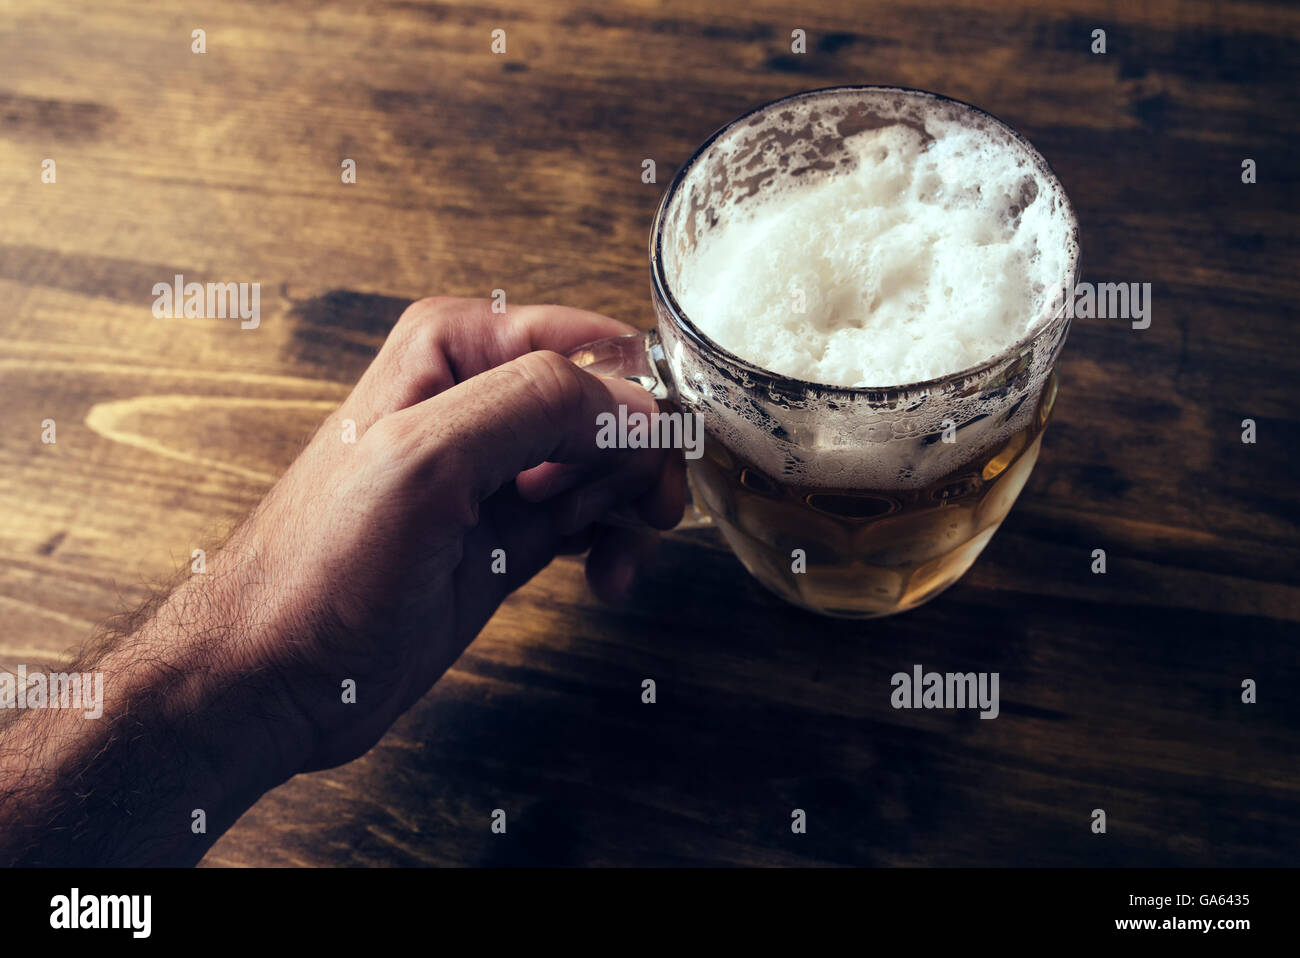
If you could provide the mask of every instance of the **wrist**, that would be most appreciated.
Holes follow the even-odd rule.
[[[272,651],[285,642],[284,626],[257,611],[255,579],[229,567],[208,574],[196,575],[176,589],[130,640],[105,654],[104,665],[106,689],[114,672],[121,677],[122,707],[148,699],[160,722],[167,723],[200,758],[236,804],[246,798],[249,805],[262,793],[282,783],[302,769],[313,746],[313,732],[293,700],[287,672]]]

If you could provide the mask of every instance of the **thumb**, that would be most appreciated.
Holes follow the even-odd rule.
[[[414,438],[414,456],[425,462],[437,457],[445,494],[468,497],[468,504],[478,504],[524,471],[545,462],[600,464],[606,469],[643,474],[642,492],[654,484],[662,467],[666,451],[657,449],[610,449],[597,447],[598,417],[605,412],[618,416],[619,406],[648,415],[657,411],[657,403],[647,391],[628,381],[593,376],[553,351],[534,351],[479,374],[427,400],[392,415],[405,421],[400,431]]]

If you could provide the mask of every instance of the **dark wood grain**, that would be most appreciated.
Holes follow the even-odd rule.
[[[1086,280],[1153,283],[1153,324],[1076,321],[1061,368],[1061,392],[1038,466],[1011,516],[967,577],[933,603],[903,616],[862,624],[816,619],[769,598],[708,532],[675,533],[625,608],[595,603],[576,560],[561,559],[511,599],[449,674],[369,755],[343,768],[300,777],[263,798],[209,853],[206,864],[1295,864],[1300,849],[1297,450],[1300,11],[1284,3],[1100,2],[744,3],[226,3],[163,5],[16,0],[0,29],[0,666],[50,664],[215,538],[256,501],[365,366],[407,300],[434,292],[575,304],[649,326],[645,236],[662,188],[699,141],[741,111],[803,88],[874,81],[933,90],[985,107],[1028,135],[1060,173],[1080,216]],[[892,710],[889,677],[919,661],[928,668],[1001,672],[1002,716]],[[231,320],[155,320],[150,287],[173,276],[262,283],[262,327],[244,332]],[[508,810],[508,835],[488,831],[493,808]],[[790,833],[794,807],[808,810],[808,835]],[[1259,704],[1240,703],[1242,679],[1258,681]],[[808,30],[809,53],[790,53],[793,28]],[[1107,550],[1109,574],[1090,573],[1092,549]],[[640,682],[656,679],[659,703],[640,704]],[[357,160],[358,183],[340,184],[342,158]],[[1107,30],[1108,53],[1089,53],[1092,29]],[[1089,813],[1105,808],[1109,833],[1092,835]],[[507,30],[507,54],[489,53],[492,29]],[[1257,160],[1258,184],[1241,183],[1241,160]],[[207,30],[207,54],[190,53],[192,29]],[[642,159],[656,159],[659,183],[641,183]],[[57,420],[57,444],[40,443],[43,419]],[[1257,421],[1258,443],[1241,443],[1242,419]],[[44,158],[57,160],[57,184],[40,182]]]

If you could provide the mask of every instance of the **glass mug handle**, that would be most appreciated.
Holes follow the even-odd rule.
[[[584,345],[570,352],[566,357],[580,368],[597,375],[624,379],[638,384],[658,400],[677,398],[666,364],[664,348],[656,330],[601,339]],[[712,524],[709,516],[699,508],[696,497],[688,482],[685,513],[682,520],[675,528],[679,530],[704,527]],[[608,512],[604,521],[612,525],[644,529],[646,525],[625,506]]]

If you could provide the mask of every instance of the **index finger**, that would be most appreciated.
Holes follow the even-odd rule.
[[[564,355],[587,342],[636,332],[635,327],[595,312],[560,305],[532,305],[507,307],[505,313],[493,313],[491,300],[436,298],[414,302],[403,314],[357,389],[370,399],[367,412],[359,414],[369,424],[384,415],[413,406],[483,372],[536,350],[548,350]]]

